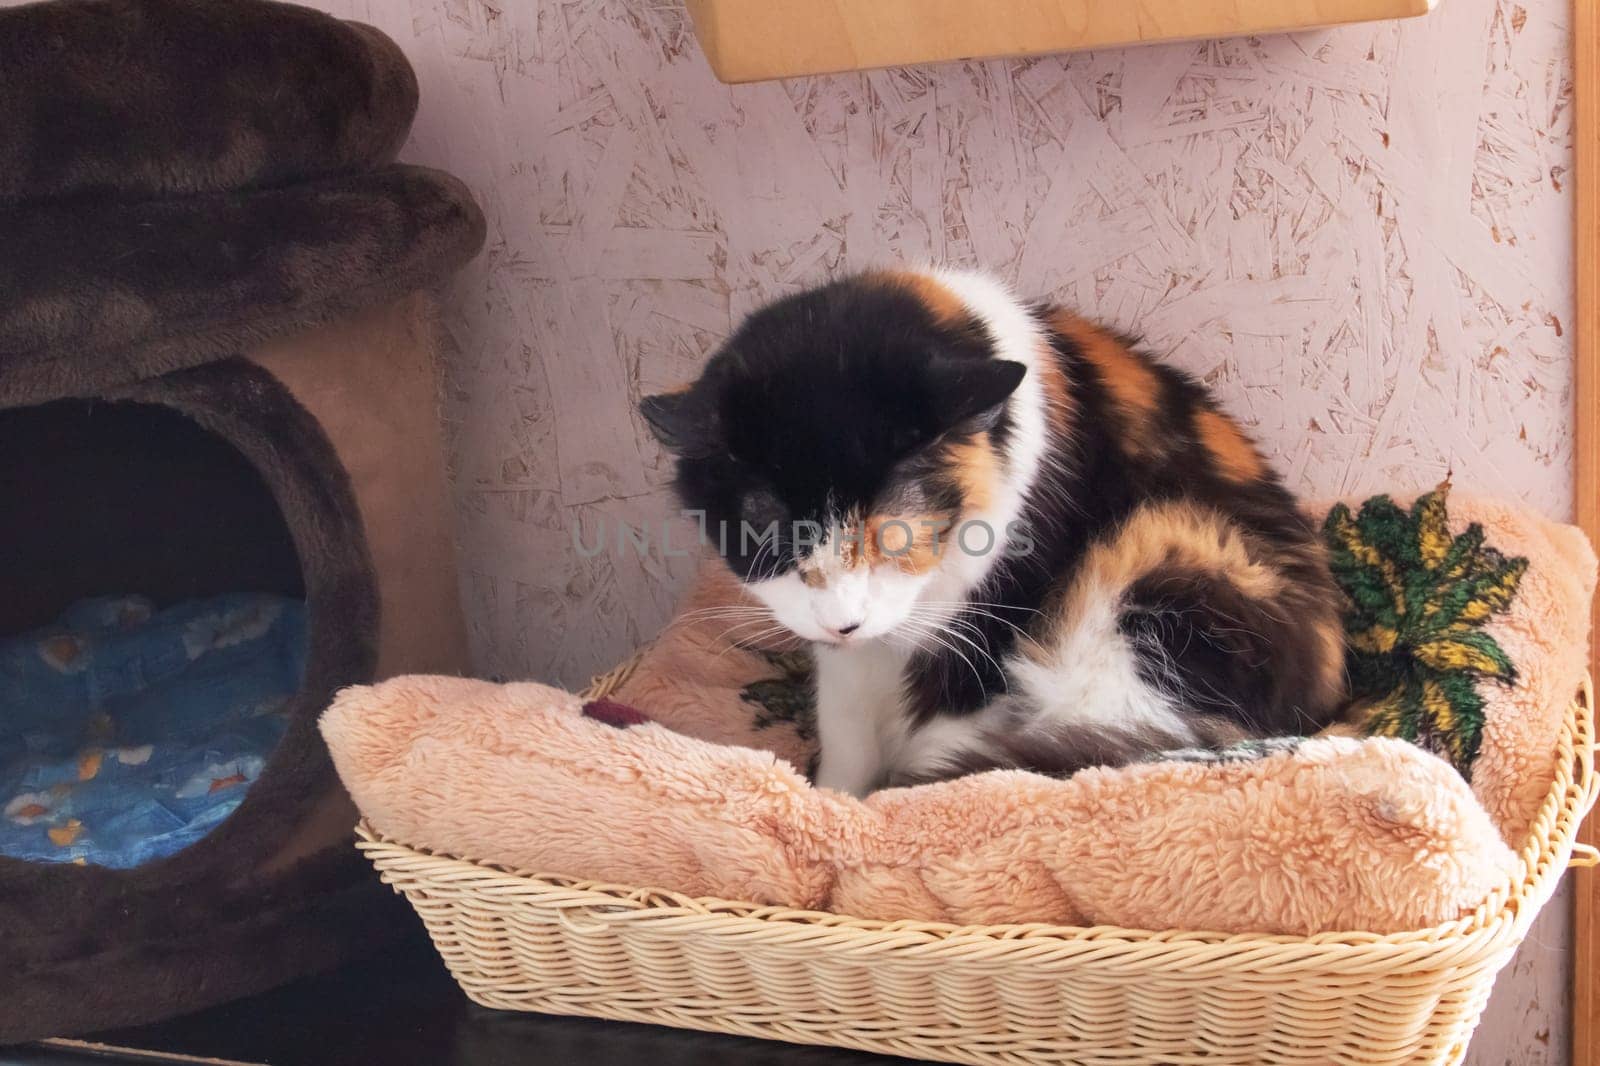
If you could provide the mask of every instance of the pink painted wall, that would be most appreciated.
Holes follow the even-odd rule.
[[[666,619],[688,571],[681,560],[609,554],[582,560],[571,547],[571,523],[656,520],[669,512],[666,464],[632,410],[641,394],[686,379],[744,311],[844,268],[926,259],[991,268],[1028,294],[1065,300],[1130,330],[1207,380],[1264,442],[1295,488],[1321,496],[1430,485],[1454,468],[1458,486],[1517,496],[1556,516],[1570,511],[1571,104],[1566,0],[1446,0],[1426,19],[1288,36],[860,74],[731,88],[713,81],[675,0],[319,0],[322,7],[380,25],[404,46],[420,73],[424,102],[407,157],[447,168],[470,182],[490,217],[489,247],[453,292],[447,414],[476,664],[484,673],[578,683],[648,639]],[[1475,1064],[1565,1062],[1564,908],[1558,901],[1505,982],[1472,1052]]]

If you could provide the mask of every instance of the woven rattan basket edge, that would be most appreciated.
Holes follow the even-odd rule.
[[[508,949],[506,967],[465,966],[459,959],[463,938],[520,935],[517,931],[555,922],[566,937],[663,942],[719,942],[777,957],[948,965],[1004,976],[1017,966],[1034,975],[1057,973],[1099,981],[1258,983],[1316,987],[1393,976],[1405,1003],[1421,1002],[1435,1013],[1426,1043],[1418,1043],[1415,1022],[1392,1042],[1393,1053],[1342,1059],[1350,1062],[1457,1061],[1496,976],[1553,890],[1572,856],[1577,827],[1595,800],[1593,695],[1587,678],[1564,720],[1554,777],[1518,857],[1516,873],[1470,914],[1456,921],[1402,933],[1330,932],[1305,937],[1109,927],[985,926],[873,921],[519,871],[426,851],[385,838],[365,822],[358,829],[358,844],[390,886],[408,896],[468,997],[486,1006],[594,1016],[976,1063],[1079,1060],[1050,1051],[1049,1037],[1028,1031],[930,1034],[926,1028],[826,1026],[796,1015],[752,1018],[723,1014],[662,987],[648,1006],[595,985],[541,987],[537,953]],[[1303,1061],[1267,1050],[1265,1041],[1294,1045],[1295,1037],[1264,1033],[1262,1047],[1236,1058],[1211,1054],[1205,1062]],[[1361,1047],[1388,1047],[1381,1020],[1367,1019]],[[611,691],[626,675],[626,665],[591,686],[591,696]],[[650,977],[631,972],[613,991],[633,988]],[[1173,1044],[1160,1061],[1185,1062],[1191,1057]]]

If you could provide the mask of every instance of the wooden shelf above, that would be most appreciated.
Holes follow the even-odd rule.
[[[1272,33],[1424,15],[1437,0],[688,0],[697,37],[719,80],[736,83],[854,70],[965,59],[1025,56],[1162,41]]]

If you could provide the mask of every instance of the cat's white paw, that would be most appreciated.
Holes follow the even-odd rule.
[[[815,786],[863,798],[872,790],[874,768],[867,766],[852,766],[849,760],[824,758],[820,759],[815,780]]]

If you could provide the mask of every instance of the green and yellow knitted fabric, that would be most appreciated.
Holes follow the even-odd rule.
[[[1477,687],[1481,679],[1510,685],[1517,669],[1484,625],[1509,607],[1529,563],[1523,558],[1507,558],[1486,543],[1483,528],[1475,522],[1457,537],[1449,531],[1447,510],[1448,480],[1404,510],[1385,495],[1368,499],[1357,514],[1341,503],[1331,510],[1324,525],[1334,575],[1346,593],[1347,666],[1352,697],[1369,734],[1404,738],[1446,758],[1468,779],[1480,745],[1484,723],[1484,701]]]

